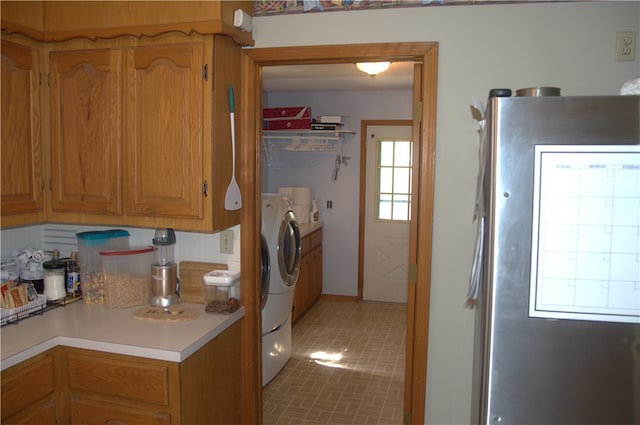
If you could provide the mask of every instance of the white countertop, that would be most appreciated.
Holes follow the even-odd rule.
[[[184,303],[180,306],[197,309],[200,313],[195,320],[180,322],[161,322],[138,319],[133,316],[134,312],[143,306],[139,306],[122,309],[109,309],[99,305],[88,305],[81,301],[46,311],[42,316],[33,316],[22,320],[17,324],[9,324],[0,330],[1,371],[58,345],[178,362],[183,361],[238,320],[244,316],[244,307],[229,315],[205,313],[203,304]]]
[[[314,231],[319,229],[323,226],[323,222],[314,222],[312,223],[300,223],[298,224],[300,232],[300,236],[302,237],[306,236]]]

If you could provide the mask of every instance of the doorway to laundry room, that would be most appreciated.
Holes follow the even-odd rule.
[[[271,108],[310,108],[313,117],[331,114],[340,116],[342,139],[326,146],[320,135],[328,136],[328,132],[313,130],[289,130],[284,135],[277,131],[264,131],[263,191],[273,192],[292,187],[309,187],[314,198],[319,199],[320,221],[322,225],[322,297],[300,317],[294,300],[291,353],[289,361],[263,389],[263,424],[269,425],[281,422],[283,418],[314,419],[317,423],[334,423],[351,418],[368,423],[402,423],[403,406],[407,311],[406,304],[394,306],[358,302],[358,271],[362,253],[359,249],[361,197],[362,148],[359,135],[361,123],[368,117],[412,117],[412,102],[413,66],[409,62],[407,87],[378,90],[358,90],[348,87],[319,90],[316,84],[301,90],[292,90],[290,83],[287,90],[265,90],[265,105]],[[408,237],[408,209],[403,225],[406,229],[404,258],[398,260],[405,272],[403,287],[405,304],[407,299]],[[303,259],[295,293],[305,292],[307,262]],[[329,75],[337,73],[335,65],[320,65],[320,74]],[[263,371],[270,366],[273,357],[263,356]],[[410,120],[404,128],[410,140],[412,127]],[[343,400],[339,403],[329,403],[337,393]],[[272,81],[263,81],[263,88],[273,87]],[[292,140],[279,140],[292,133],[296,133]],[[304,223],[300,225],[302,236],[308,224]],[[264,75],[270,76],[272,69],[264,69]],[[362,73],[362,78],[369,82],[371,77]],[[350,407],[341,406],[348,397]],[[302,258],[307,258],[304,241]],[[267,343],[263,334],[263,351]],[[277,397],[288,393],[290,398]],[[316,421],[319,417],[325,418],[325,422]],[[339,159],[341,168],[335,169]],[[379,401],[371,404],[377,396]]]
[[[397,43],[387,44],[329,46],[312,46],[303,48],[285,48],[251,49],[246,51],[244,80],[247,88],[245,99],[251,99],[256,105],[249,103],[246,107],[247,115],[256,114],[248,128],[248,137],[261,144],[262,139],[260,127],[250,128],[260,122],[259,112],[263,94],[261,78],[263,67],[297,64],[317,64],[352,63],[363,60],[371,61],[380,60],[415,61],[414,87],[407,101],[413,110],[410,116],[421,118],[414,121],[412,138],[416,143],[421,172],[414,188],[416,201],[412,206],[412,215],[415,219],[410,224],[415,231],[410,232],[410,262],[415,264],[415,276],[422,281],[423,285],[410,284],[407,302],[407,357],[405,386],[404,419],[423,421],[426,372],[426,345],[428,330],[428,304],[431,237],[430,230],[424,230],[418,239],[417,225],[421,224],[423,229],[430,229],[432,218],[433,186],[433,160],[435,128],[435,102],[437,59],[437,43]],[[253,190],[261,191],[262,170],[257,157]],[[250,271],[257,260],[249,252],[242,264]],[[253,232],[245,232],[243,223],[243,245],[251,246]],[[249,231],[260,222],[245,216]],[[254,319],[249,311],[248,323],[256,323]],[[250,188],[251,180],[245,180],[246,188]],[[422,254],[418,260],[418,249]],[[260,327],[256,324],[253,329]]]

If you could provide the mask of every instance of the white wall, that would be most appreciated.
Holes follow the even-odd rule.
[[[436,41],[440,42],[439,55],[438,97],[436,144],[436,183],[427,388],[425,422],[431,424],[460,424],[469,422],[471,387],[471,364],[473,312],[463,308],[473,247],[474,227],[471,221],[477,165],[477,133],[468,108],[471,96],[485,98],[490,88],[498,87],[519,88],[533,86],[561,86],[563,95],[593,95],[616,94],[624,81],[640,75],[640,62],[618,62],[614,60],[616,31],[640,31],[640,2],[590,2],[575,3],[416,7],[396,9],[315,13],[261,17],[254,18],[256,47],[271,47],[383,42]]]
[[[340,169],[337,181],[333,181],[331,177],[336,157],[336,153],[318,153],[273,151],[271,161],[263,166],[267,168],[267,191],[276,192],[279,186],[309,186],[313,197],[318,198],[320,219],[323,223],[323,294],[357,296],[359,201],[360,155],[360,120],[385,119],[411,119],[412,90],[370,92],[346,91],[318,92],[269,92],[267,106],[310,106],[312,115],[346,115],[344,130],[354,130],[355,134],[346,138],[343,149],[343,155],[351,158]],[[326,200],[332,200],[332,209],[326,208]]]

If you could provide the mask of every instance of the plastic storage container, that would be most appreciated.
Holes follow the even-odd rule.
[[[122,308],[140,305],[149,303],[151,298],[151,277],[150,270],[153,259],[154,248],[150,246],[144,246],[118,250],[104,251],[100,253],[103,274],[104,290],[104,304],[106,308]]]
[[[229,314],[239,309],[240,305],[240,272],[224,270],[214,270],[204,275],[205,311],[209,313],[220,313]]]
[[[84,302],[90,304],[102,304],[104,290],[101,272],[101,263],[100,252],[109,250],[122,249],[128,248],[130,235],[127,231],[118,229],[113,230],[99,231],[89,231],[76,234],[78,242],[78,263],[80,270],[80,279],[82,287]]]

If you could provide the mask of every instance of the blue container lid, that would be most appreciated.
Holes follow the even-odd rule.
[[[113,230],[97,231],[88,231],[75,234],[78,239],[86,242],[91,245],[95,245],[105,243],[105,241],[112,238],[121,237],[125,237],[130,236],[129,232],[121,229],[111,229]]]

